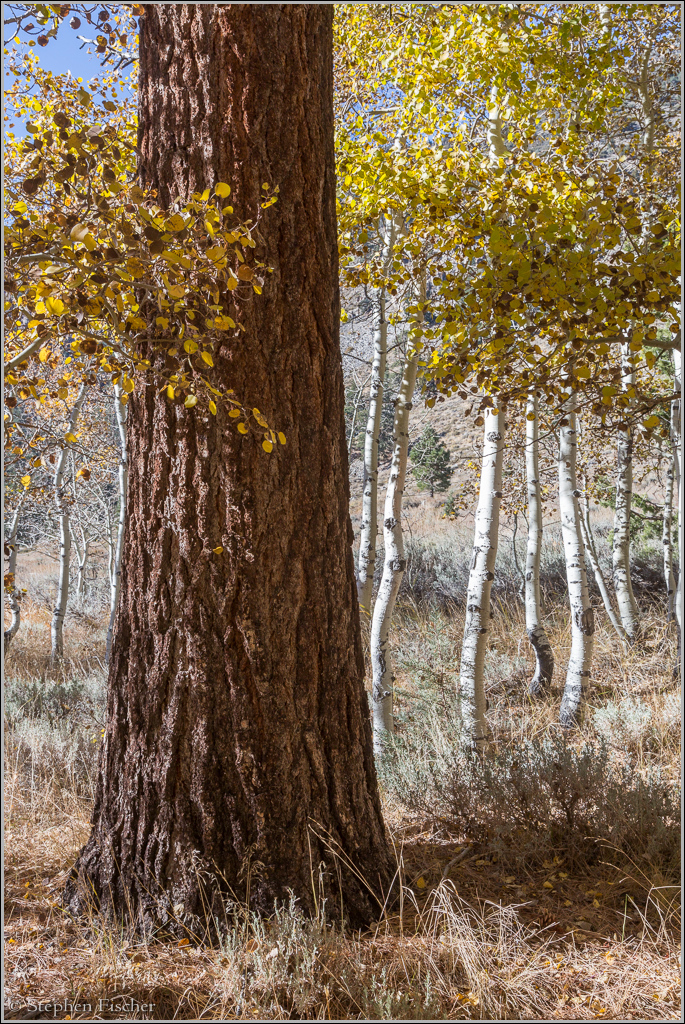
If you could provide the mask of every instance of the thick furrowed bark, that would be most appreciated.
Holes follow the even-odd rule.
[[[408,427],[421,344],[410,339],[408,352],[404,364],[401,386],[396,405],[394,423],[394,448],[386,494],[384,513],[384,532],[385,554],[383,573],[373,612],[371,635],[373,729],[375,757],[380,757],[394,732],[393,705],[394,676],[389,645],[389,634],[394,606],[406,565],[401,518],[403,493],[406,479],[409,433]],[[425,301],[425,277],[421,285],[420,302]]]
[[[541,624],[540,565],[543,526],[539,476],[539,453],[538,449],[539,419],[537,396],[532,392],[527,400],[526,419],[526,468],[528,503],[528,533],[525,580],[525,608],[527,633],[536,658],[535,672],[529,686],[529,692],[533,697],[542,694],[549,686],[552,680],[554,668],[554,655],[545,631]]]
[[[338,898],[351,924],[369,922],[392,877],[376,781],[353,560],[339,319],[333,120],[332,5],[150,4],[140,21],[140,178],[158,189],[161,204],[224,180],[232,186],[231,202],[241,219],[259,214],[262,182],[280,186],[279,201],[265,213],[259,230],[264,261],[271,269],[260,297],[240,302],[239,318],[246,331],[225,338],[213,359],[216,387],[233,389],[247,407],[257,407],[288,439],[267,457],[258,437],[239,435],[222,404],[215,415],[158,397],[153,387],[135,389],[128,404],[127,438],[129,469],[124,552],[109,671],[107,714],[90,838],[81,854],[65,897],[74,911],[92,894],[104,912],[183,934],[185,926],[202,936],[224,925],[224,899],[249,900],[249,909],[269,914],[291,891],[306,911],[316,908],[311,882],[322,868],[330,908]]]
[[[53,660],[63,658],[63,628],[68,602],[71,541],[69,506],[64,501],[64,478],[68,453],[68,449],[62,447],[56,466],[54,481],[54,494],[60,527],[60,544],[59,571],[57,595],[51,623],[51,655]],[[80,388],[69,419],[68,432],[72,433],[75,429],[85,398],[87,385],[83,384]]]
[[[117,384],[115,388],[114,404],[120,442],[120,454],[118,474],[118,491],[119,507],[116,543],[113,556],[110,578],[110,616],[107,634],[105,664],[109,665],[110,660],[115,616],[119,598],[121,574],[121,568],[126,518],[126,503],[128,484],[128,459],[126,426],[127,408],[121,401],[122,393],[121,387]]]
[[[560,724],[566,728],[574,727],[581,721],[590,674],[593,648],[594,622],[593,612],[590,602],[585,567],[585,554],[580,521],[579,492],[576,479],[576,454],[577,444],[576,417],[573,399],[567,405],[565,423],[560,428],[558,468],[559,472],[559,504],[565,555],[570,605],[572,633],[572,643],[560,713]]]
[[[364,484],[362,500],[362,516],[357,578],[357,587],[360,610],[370,615],[376,557],[376,543],[378,532],[378,446],[381,422],[387,352],[386,288],[377,289],[375,300],[374,349],[372,368],[369,408],[365,439],[364,462]],[[395,230],[391,219],[381,229],[384,235],[383,256],[383,266],[385,271],[393,251]]]
[[[488,739],[484,682],[484,662],[491,617],[490,598],[497,551],[502,479],[502,470],[505,429],[505,410],[485,410],[484,441],[480,482],[480,491],[475,520],[473,552],[468,585],[466,615],[460,667],[459,689],[463,719],[468,743],[475,749],[483,749]]]

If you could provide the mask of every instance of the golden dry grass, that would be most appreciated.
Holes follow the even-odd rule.
[[[602,857],[589,870],[572,868],[561,856],[511,871],[488,846],[461,836],[443,815],[408,810],[396,797],[384,796],[386,820],[395,851],[401,895],[366,933],[342,933],[337,923],[303,920],[295,907],[284,907],[268,922],[234,906],[231,927],[222,948],[207,949],[192,942],[146,942],[122,929],[114,930],[96,916],[73,921],[61,910],[60,891],[87,832],[99,730],[66,712],[58,721],[11,721],[6,731],[6,858],[5,927],[7,1019],[366,1020],[373,1019],[680,1020],[679,910],[657,865]],[[658,766],[667,778],[679,778],[678,736],[670,716],[675,687],[669,673],[674,651],[673,628],[664,626],[657,611],[647,618],[646,644],[639,652],[624,652],[600,616],[588,716],[576,739],[596,739],[593,711],[628,695],[638,696],[652,710],[648,725],[630,752],[616,748],[615,758],[633,757],[638,772]],[[511,602],[497,611],[488,668],[488,695],[496,749],[555,730],[561,684],[542,701],[532,703],[523,692],[532,663],[526,643],[522,609]],[[398,659],[398,716],[416,720],[428,695],[433,702],[453,688],[463,626],[461,611],[435,612],[405,603],[399,610],[393,643]],[[49,612],[29,594],[21,629],[7,660],[8,674],[27,686],[36,678],[46,690],[101,671],[105,616],[71,617],[66,631],[67,659],[60,667],[49,666]],[[564,608],[553,607],[547,621],[561,670],[570,645]]]

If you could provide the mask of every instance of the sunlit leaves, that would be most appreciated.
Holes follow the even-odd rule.
[[[85,371],[86,360],[93,356],[101,372],[122,384],[125,402],[135,383],[161,378],[156,389],[168,402],[181,402],[190,410],[197,404],[216,412],[218,403],[238,404],[230,390],[216,388],[204,374],[214,367],[214,354],[223,335],[241,330],[236,310],[260,288],[266,269],[257,256],[252,224],[238,223],[223,203],[231,190],[225,182],[192,196],[186,204],[165,212],[135,181],[135,119],[113,102],[105,108],[106,117],[97,122],[82,89],[68,79],[51,77],[34,68],[43,92],[43,103],[30,122],[35,130],[24,140],[9,141],[5,262],[12,298],[5,311],[6,353],[12,359],[33,343],[38,362],[67,358],[75,369]],[[30,351],[10,382],[20,393],[42,401],[45,384],[33,375]],[[25,167],[36,169],[29,179]]]

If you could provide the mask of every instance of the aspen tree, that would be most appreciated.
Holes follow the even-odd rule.
[[[579,501],[580,493],[577,486],[576,468],[577,438],[575,400],[573,394],[566,404],[559,431],[558,471],[559,475],[559,502],[571,614],[572,642],[560,712],[560,723],[567,728],[575,726],[582,718],[585,696],[589,680],[593,649],[594,619],[590,601],[585,568],[585,552],[581,530]]]
[[[357,584],[360,607],[365,613],[370,614],[376,556],[376,545],[378,529],[378,442],[380,434],[387,352],[386,286],[381,282],[374,297],[374,317],[373,356],[369,402],[369,410],[366,429],[364,453],[364,477],[361,531],[358,559]],[[382,242],[381,269],[382,276],[387,275],[394,248],[395,236],[395,221],[392,215],[388,217],[382,215],[379,219],[379,234]]]
[[[480,479],[480,489],[475,520],[473,550],[468,583],[466,610],[459,679],[459,692],[466,742],[476,749],[484,749],[489,735],[486,716],[487,706],[484,687],[484,662],[491,617],[490,598],[497,552],[500,504],[502,495],[502,473],[505,430],[505,413],[501,403],[499,408],[488,408],[484,413],[484,437]]]
[[[374,741],[375,757],[381,756],[394,732],[393,701],[394,678],[389,640],[389,633],[396,600],[406,565],[402,524],[402,502],[407,470],[409,434],[409,420],[416,381],[418,361],[422,346],[422,327],[426,294],[426,276],[423,270],[421,278],[413,325],[409,335],[398,397],[396,401],[393,434],[394,447],[385,498],[384,517],[384,537],[385,551],[383,572],[373,612],[371,632],[372,690]]]
[[[532,390],[528,397],[526,409],[526,479],[528,499],[528,533],[525,576],[525,609],[527,634],[536,658],[535,672],[529,686],[529,693],[533,696],[539,695],[548,688],[552,680],[554,668],[554,655],[545,630],[541,623],[540,566],[543,526],[542,521],[542,507],[539,474],[539,410],[537,395]]]
[[[110,575],[110,615],[107,634],[105,663],[109,664],[111,654],[114,624],[120,589],[122,559],[126,518],[126,505],[128,485],[128,457],[126,424],[127,414],[127,406],[122,402],[123,392],[118,383],[114,388],[114,406],[119,438],[118,499],[118,522]]]
[[[59,568],[57,595],[52,617],[51,630],[52,659],[60,659],[63,655],[63,627],[68,601],[71,540],[69,502],[64,483],[69,447],[65,444],[61,449],[56,464],[53,485],[55,505],[59,521],[60,537]],[[86,396],[87,384],[81,384],[69,417],[66,439],[73,435]]]
[[[5,541],[8,562],[6,579],[5,596],[8,600],[11,616],[10,624],[3,634],[3,640],[4,652],[6,653],[13,638],[19,630],[21,619],[21,608],[20,603],[21,595],[16,585],[17,541],[18,527],[27,492],[23,490],[12,518],[8,535]]]

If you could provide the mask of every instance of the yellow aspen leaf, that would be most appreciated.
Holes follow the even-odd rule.
[[[238,286],[238,280],[231,270],[228,278],[226,286],[229,291],[235,290]]]
[[[220,555],[223,551],[223,546],[219,545],[213,549],[213,551],[216,555]]]
[[[125,375],[122,386],[125,392],[130,393],[134,390],[134,384],[133,380],[126,376]]]
[[[202,194],[201,196],[201,200],[202,202],[206,202],[209,198],[210,194],[210,190],[209,189],[205,189]]]
[[[65,440],[70,443],[76,443],[77,439],[77,438],[72,432],[68,432],[65,436]]]
[[[214,191],[220,198],[224,198],[230,195],[231,189],[227,183],[223,182],[218,182],[215,187]]]
[[[30,475],[26,475],[21,478],[21,482],[24,487],[24,488],[28,488],[30,484],[31,480],[31,479]]]
[[[166,389],[167,397],[170,399],[174,399],[175,395],[175,393],[174,389],[172,385],[168,385]]]
[[[659,425],[659,417],[652,415],[643,421],[644,426],[651,429]]]
[[[213,359],[211,355],[208,351],[202,351],[201,356],[203,360],[208,366],[212,367],[214,366]]]
[[[210,413],[215,416],[217,412],[217,407],[214,401],[210,400],[208,405]]]
[[[264,440],[262,443],[262,447],[266,453],[271,453],[273,450],[273,444],[268,440]]]
[[[191,354],[195,353],[198,349],[198,345],[195,341],[191,340],[186,340],[184,343],[184,349],[187,353]]]
[[[182,216],[178,214],[173,214],[167,221],[165,226],[169,230],[175,232],[183,230],[185,224]]]
[[[39,361],[45,363],[51,355],[51,350],[46,348],[42,348],[39,353]]]
[[[543,887],[546,888],[551,889],[553,888],[553,884],[551,882],[547,881],[546,880],[543,884]]]
[[[165,330],[169,328],[169,320],[166,318],[161,316],[156,318],[155,324],[161,327]]]
[[[278,432],[278,439],[281,445],[285,445],[286,443],[286,437],[284,433],[280,432]]]
[[[179,284],[180,285],[169,285],[167,289],[168,293],[172,298],[177,299],[181,299],[185,294],[185,290],[184,286]]]
[[[48,297],[45,304],[48,311],[56,315],[61,315],[64,311],[65,307],[63,302],[60,299]]]
[[[191,408],[195,406],[198,400],[196,396],[191,394],[187,396],[184,402],[184,406],[187,408]]]
[[[221,246],[214,246],[207,249],[206,254],[207,258],[214,261],[219,260],[225,255],[225,249]]]
[[[417,880],[416,884],[419,889],[423,889],[426,888],[427,882],[426,884],[426,879],[422,876]]]
[[[229,411],[229,417],[232,418],[236,418],[240,416],[241,414],[239,409],[234,408]]]
[[[238,431],[242,434],[247,434],[248,432],[248,427],[244,424],[246,423],[241,422],[237,426]]]

